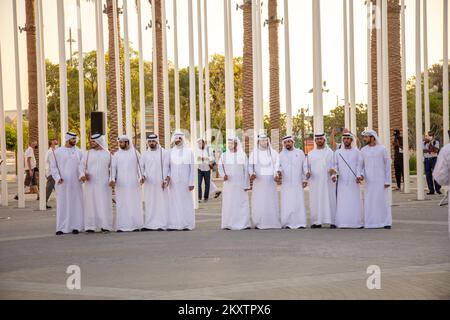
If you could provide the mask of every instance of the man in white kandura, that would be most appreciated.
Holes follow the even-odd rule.
[[[170,177],[171,181],[169,187],[169,194],[170,200],[169,205],[168,230],[193,230],[195,227],[195,213],[193,203],[193,197],[192,192],[194,188],[195,171],[194,154],[190,148],[186,145],[185,137],[184,133],[176,132],[172,138],[172,148],[170,152]]]
[[[275,168],[279,154],[272,148],[269,138],[266,134],[258,134],[257,144],[250,156],[249,165],[250,178],[253,183],[252,197],[251,201],[252,213],[252,221],[256,229],[280,229],[281,225],[279,213],[279,201],[276,182],[275,181],[276,172]]]
[[[83,201],[82,185],[79,179],[79,168],[82,157],[82,151],[77,148],[76,144],[78,140],[77,135],[68,131],[65,136],[65,145],[53,151],[50,157],[50,172],[56,183],[56,198],[57,202],[56,215],[56,235],[60,235],[72,232],[73,234],[77,234],[82,231],[84,226],[83,219],[84,214]]]
[[[309,181],[310,204],[311,216],[311,228],[321,228],[323,224],[329,224],[332,229],[336,228],[335,223],[336,201],[336,186],[332,179],[336,174],[334,166],[334,152],[328,147],[324,133],[320,133],[315,135],[315,149],[310,152],[307,157],[307,162],[308,172],[306,176]]]
[[[281,185],[281,224],[283,228],[292,229],[302,229],[306,227],[306,216],[304,200],[304,189],[307,185],[306,178],[307,167],[306,162],[306,158],[304,152],[294,147],[294,138],[290,135],[282,138],[283,149],[279,156],[277,166],[277,179]]]
[[[437,162],[433,171],[433,177],[435,181],[441,185],[449,185],[450,179],[450,144],[446,144],[441,150],[438,156]],[[450,205],[449,207],[449,236],[450,234]]]
[[[113,155],[112,162],[110,186],[115,187],[116,197],[116,228],[117,232],[121,232],[140,231],[143,224],[143,217],[141,197],[141,185],[145,181],[141,172],[140,159],[140,155],[133,145],[129,137],[125,135],[119,136],[119,150]]]
[[[363,228],[362,213],[362,202],[360,190],[360,183],[357,177],[360,172],[361,154],[356,145],[355,137],[350,133],[344,133],[342,139],[342,147],[335,152],[335,167],[339,178],[333,177],[332,180],[337,183],[337,198],[336,221],[336,226],[339,228]]]
[[[361,151],[361,171],[358,178],[360,182],[365,180],[364,213],[364,228],[381,228],[390,229],[392,225],[392,216],[388,190],[391,185],[391,161],[388,155],[386,148],[380,144],[377,133],[371,129],[362,133],[366,146]]]
[[[142,171],[144,176],[145,212],[145,219],[142,231],[146,231],[163,230],[167,229],[169,197],[168,187],[170,180],[170,173],[169,169],[170,159],[170,153],[159,145],[159,137],[155,134],[150,134],[147,138],[148,147],[142,156]]]
[[[227,151],[221,155],[218,166],[220,174],[224,179],[223,189],[222,214],[222,221],[221,228],[227,230],[242,230],[251,228],[250,217],[250,213],[249,200],[247,192],[249,188],[248,163],[247,157],[242,149],[239,138],[235,137],[227,138]]]
[[[90,149],[83,156],[79,169],[80,180],[84,183],[84,226],[87,233],[92,233],[99,229],[103,232],[107,232],[111,231],[113,227],[112,206],[112,192],[109,186],[111,166],[111,155],[108,150],[108,146],[104,137],[100,134],[95,134],[91,136],[90,145]]]

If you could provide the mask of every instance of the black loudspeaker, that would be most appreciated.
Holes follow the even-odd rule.
[[[98,134],[104,135],[105,134],[104,130],[105,128],[104,117],[104,113],[102,112],[91,112],[91,135]]]

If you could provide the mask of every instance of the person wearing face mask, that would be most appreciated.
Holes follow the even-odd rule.
[[[52,207],[48,205],[48,201],[51,195],[51,194],[55,188],[55,181],[52,176],[50,172],[50,157],[52,156],[52,152],[54,152],[58,147],[58,143],[57,139],[52,139],[49,143],[49,150],[47,151],[46,158],[46,168],[45,172],[47,180],[46,185],[46,205],[47,209],[51,209]]]
[[[79,179],[79,168],[83,155],[81,150],[75,146],[78,140],[77,135],[71,132],[67,132],[65,136],[65,146],[52,151],[50,157],[50,171],[52,176],[56,183],[56,196],[57,200],[56,217],[56,235],[60,235],[68,233],[78,234],[84,227],[84,209],[83,202],[82,185]]]

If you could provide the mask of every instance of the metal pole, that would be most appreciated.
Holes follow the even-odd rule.
[[[320,0],[313,0],[312,8],[313,20],[313,81],[314,85],[313,90],[314,118],[314,132],[317,133],[323,132],[323,107],[322,84],[322,73],[321,32],[320,4]]]
[[[68,104],[67,81],[66,51],[65,46],[65,29],[64,6],[64,1],[57,1],[57,10],[58,32],[59,54],[59,78],[60,86],[60,117],[61,137],[65,137],[64,136],[68,129]]]
[[[3,207],[8,207],[8,195],[7,174],[7,170],[6,147],[6,136],[4,110],[3,90],[2,71],[1,48],[0,44],[0,137],[1,159],[3,162],[1,165],[1,175],[2,179],[1,184],[1,197],[2,201],[1,202]]]
[[[81,13],[80,0],[77,0],[76,5],[77,3],[77,23],[78,45],[78,68],[79,78],[78,76],[79,84],[79,96],[80,118],[80,128],[81,144],[81,148],[84,152],[86,149],[86,132],[85,109],[85,103],[84,80],[84,58],[83,60],[82,34]]]
[[[424,87],[424,103],[425,131],[427,134],[430,130],[430,112],[429,89],[429,84],[428,61],[428,29],[427,24],[428,26],[427,19],[427,0],[423,0],[423,50],[424,58],[423,56],[424,66],[424,81],[423,79]]]
[[[209,59],[208,36],[208,19],[207,0],[204,0],[204,35],[205,57],[205,101],[206,133],[206,139],[208,143],[211,143],[211,124],[210,95],[210,82]]]
[[[343,30],[344,52],[344,104],[345,102],[344,109],[344,118],[345,128],[350,128],[350,120],[349,99],[349,68],[348,63],[349,65],[348,56],[348,30],[347,7],[347,0],[343,0]]]
[[[373,128],[373,116],[372,111],[373,113],[372,100],[372,67],[371,62],[372,64],[371,49],[371,33],[373,26],[372,22],[371,9],[371,1],[367,0],[367,57],[367,81],[368,85],[367,96],[367,100],[368,128],[371,129]]]
[[[131,87],[131,81],[130,60],[129,43],[128,20],[128,15],[127,0],[123,0],[123,12],[124,34],[124,58],[125,80],[125,100],[126,122],[126,134],[132,139],[133,135],[132,122],[132,110]]]
[[[16,100],[17,122],[17,168],[18,172],[17,174],[18,196],[18,208],[25,208],[24,187],[24,164],[23,141],[23,123],[22,100],[21,92],[20,75],[20,67],[18,39],[17,11],[16,1],[12,0],[13,10],[14,41],[15,61],[15,69],[16,91]]]
[[[173,0],[173,17],[174,23],[173,21],[174,29],[174,79],[175,101],[175,126],[177,131],[180,130],[180,121],[181,123],[180,114],[180,94],[179,77],[178,54],[178,33],[177,10],[177,0]]]
[[[410,173],[409,160],[410,156],[409,143],[408,115],[407,105],[406,74],[406,45],[405,12],[405,0],[401,0],[401,21],[402,55],[402,127],[403,135],[402,133],[403,143],[403,153],[404,187],[404,193],[410,193]]]
[[[154,132],[159,135],[159,120],[158,113],[159,115],[158,104],[158,76],[157,72],[158,64],[157,60],[156,29],[157,28],[156,23],[156,7],[154,1],[151,3],[152,9],[152,62],[153,84],[153,101],[154,123]]]
[[[285,47],[285,83],[286,89],[286,109],[287,121],[286,125],[288,135],[292,135],[292,101],[291,88],[290,55],[290,40],[289,35],[290,37],[289,22],[289,3],[288,5],[289,0],[284,0],[284,25]]]
[[[448,0],[444,0],[443,7],[443,67],[443,88],[449,88],[448,63],[448,59],[449,61],[448,54]],[[449,101],[448,94],[443,94],[443,126],[444,144],[449,144]]]
[[[350,70],[349,68],[350,74],[349,78],[350,80],[350,98],[351,102],[350,117],[350,129],[352,133],[356,134],[357,125],[356,121],[356,117],[355,84],[355,65],[354,34],[354,15],[353,0],[349,0],[349,47],[350,45],[349,52],[349,64]]]
[[[416,0],[415,32],[416,40],[415,46],[416,68],[416,91],[415,89],[416,97],[415,103],[416,125],[416,148],[417,170],[417,200],[424,200],[424,179],[423,174],[424,166],[423,159],[422,136],[422,107],[421,84],[421,54],[420,17],[420,0]]]

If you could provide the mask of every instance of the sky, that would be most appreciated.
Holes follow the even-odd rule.
[[[312,114],[312,95],[308,93],[313,84],[312,75],[312,0],[289,0],[289,10],[291,57],[292,103],[294,115],[300,108],[309,106]],[[322,53],[323,80],[327,81],[328,93],[324,93],[324,113],[335,107],[338,99],[341,105],[344,97],[343,38],[343,0],[321,0]],[[0,0],[0,40],[3,74],[4,105],[6,110],[16,109],[12,6],[12,0]],[[354,0],[355,47],[355,69],[356,103],[367,103],[367,29],[365,0]],[[442,61],[443,49],[443,0],[428,0],[428,54],[429,66]],[[208,14],[209,54],[224,54],[223,0],[207,0]],[[44,41],[46,58],[58,64],[57,0],[43,0],[44,22]],[[415,0],[406,0],[406,66],[408,78],[415,75]],[[179,61],[180,69],[189,65],[188,21],[188,0],[174,0],[177,1],[178,17]],[[83,41],[83,53],[95,50],[96,43],[95,30],[95,14],[93,2],[81,0]],[[242,56],[243,43],[242,10],[236,10],[236,5],[241,4],[243,0],[232,0],[233,48],[234,56]],[[20,69],[23,108],[27,108],[28,95],[27,82],[26,34],[19,34]],[[142,0],[144,60],[151,61],[152,44],[151,29],[145,30],[145,25],[151,20],[151,8],[148,1]],[[262,31],[264,105],[269,102],[269,65],[268,30],[265,26]],[[66,40],[69,36],[69,27],[72,27],[72,36],[77,41],[76,10],[76,0],[64,0],[65,10]],[[281,112],[285,112],[284,25],[279,27]],[[132,47],[137,50],[137,18],[134,0],[128,0],[129,32]],[[166,17],[170,26],[167,34],[168,52],[168,59],[173,61],[173,0],[167,0],[166,5]],[[25,25],[25,1],[17,0],[19,26]],[[195,60],[198,64],[197,47],[197,0],[193,0],[194,14]],[[107,17],[103,14],[105,45],[107,50]],[[267,19],[267,1],[263,1],[262,20]],[[279,0],[278,17],[283,18],[283,1]],[[69,59],[69,44],[66,42],[66,54]],[[123,22],[121,17],[121,32],[123,38]],[[72,49],[77,52],[77,42]],[[122,7],[122,0],[119,0],[119,6]]]

